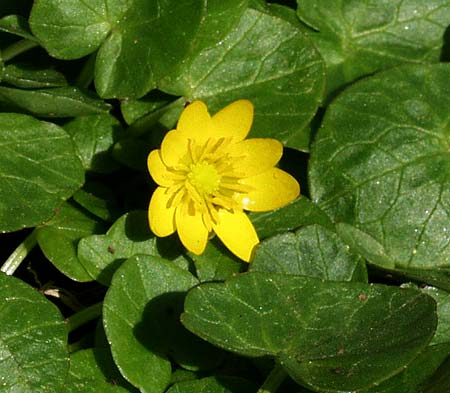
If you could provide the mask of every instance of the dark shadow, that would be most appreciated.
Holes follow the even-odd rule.
[[[197,336],[187,330],[182,324],[180,320],[180,316],[183,311],[184,307],[185,292],[172,292],[165,293],[150,300],[146,306],[142,316],[142,320],[134,328],[134,334],[138,341],[150,351],[160,356],[166,356],[175,360],[179,364],[189,365],[203,369],[214,368],[222,361],[223,352],[219,350]]]
[[[443,46],[442,48],[440,60],[443,62],[450,62],[450,26],[448,26],[443,36]]]

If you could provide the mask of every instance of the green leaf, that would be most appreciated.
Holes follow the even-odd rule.
[[[102,173],[109,173],[119,168],[119,164],[113,159],[111,153],[113,145],[123,132],[120,122],[114,117],[108,114],[102,114],[98,115],[94,115],[78,117],[64,125],[64,129],[71,135],[86,170]]]
[[[73,196],[73,198],[77,203],[90,212],[104,221],[111,223],[115,221],[120,215],[120,211],[116,197],[113,191],[99,182],[86,182],[83,187],[76,192]]]
[[[247,264],[243,262],[236,257],[228,250],[225,247],[217,238],[214,238],[209,241],[205,250],[201,255],[190,254],[190,258],[194,261],[197,276],[201,282],[212,281],[223,281],[236,273],[243,271]]]
[[[10,64],[5,67],[3,79],[7,83],[16,87],[27,89],[45,88],[66,86],[67,82],[65,76],[59,72],[51,68],[40,68],[33,66],[21,64]]]
[[[0,302],[1,306],[0,319],[0,391],[7,393],[19,392],[54,393],[59,393],[65,380],[69,365],[66,345],[67,339],[67,331],[61,315],[57,308],[34,289],[17,279],[0,273]]]
[[[323,227],[316,225],[312,225],[303,228],[293,233],[289,232],[272,237],[264,241],[258,246],[255,259],[250,266],[250,271],[258,271],[315,277],[325,280],[338,281],[352,281],[355,273],[359,273],[359,266],[363,261],[361,257],[352,253],[347,245],[343,243],[335,233]]]
[[[404,66],[375,75],[352,86],[330,105],[312,150],[309,171],[312,199],[337,222],[347,224],[348,234],[346,241],[357,236],[359,251],[373,263],[386,267],[429,269],[450,266],[450,237],[449,214],[447,207],[450,202],[449,139],[450,96],[447,88],[450,84],[450,64],[438,64],[428,66]]]
[[[0,231],[13,231],[26,227],[32,227],[49,220],[54,214],[56,209],[80,187],[83,181],[84,173],[80,162],[76,154],[71,140],[65,131],[53,124],[39,121],[31,117],[25,115],[1,113],[0,118],[0,144],[3,150],[0,156]]]
[[[427,348],[407,366],[405,370],[375,387],[368,389],[361,390],[360,393],[423,393],[423,390],[419,388],[428,378],[432,377],[434,373],[449,354],[450,345],[435,345]]]
[[[84,92],[77,88],[68,86],[48,89],[24,90],[0,86],[0,108],[4,111],[16,111],[28,113],[36,116],[53,118],[58,117],[71,117],[105,113],[109,111],[111,106],[88,92]]]
[[[246,0],[211,1],[206,3],[200,0],[185,2],[173,0],[130,0],[125,3],[119,0],[112,0],[107,3],[97,0],[88,4],[82,2],[43,0],[34,3],[30,18],[31,29],[52,56],[64,59],[80,58],[99,49],[96,62],[95,83],[100,95],[105,98],[120,97],[134,97],[139,98],[156,86],[158,79],[172,69],[195,48],[202,48],[215,43],[232,28],[247,4]]]
[[[198,99],[205,101],[213,113],[236,99],[245,98],[249,99],[255,104],[255,115],[251,137],[273,137],[280,140],[287,146],[307,150],[309,146],[309,133],[306,128],[316,111],[321,100],[324,87],[324,64],[311,42],[295,26],[283,20],[252,9],[247,9],[236,28],[218,44],[197,53],[179,69],[177,74],[163,80],[160,86],[161,90],[176,95],[183,95],[189,102]]]
[[[45,256],[63,273],[73,280],[83,282],[88,281],[92,281],[92,277],[86,271],[77,256],[77,246],[80,239],[95,233],[100,233],[104,231],[105,225],[97,219],[73,204],[65,203],[62,207],[58,209],[54,218],[37,229],[37,237],[38,243]]]
[[[236,377],[225,376],[221,377],[208,377],[197,380],[180,382],[173,385],[166,393],[196,393],[200,392],[215,393],[247,393],[256,391],[257,387],[255,384],[244,379]]]
[[[120,107],[122,115],[127,124],[130,125],[139,119],[149,114],[167,106],[172,100],[173,102],[173,97],[165,94],[158,91],[152,91],[147,95],[139,100],[135,100],[127,99],[121,101]]]
[[[160,256],[173,261],[171,262],[187,268],[188,260],[181,255],[182,249],[180,246],[174,246],[173,239],[157,238],[150,232],[147,215],[147,212],[141,211],[133,211],[124,215],[115,222],[108,231],[106,235],[95,235],[84,238],[79,242],[78,249],[78,258],[91,277],[105,285],[109,285],[113,274],[122,263],[127,259],[137,254],[143,254]]]
[[[23,16],[19,15],[8,15],[0,19],[0,31],[10,33],[24,38],[33,41],[37,41],[36,37],[34,37],[30,30],[27,20]]]
[[[293,202],[279,209],[266,212],[256,213],[250,213],[249,216],[260,238],[263,239],[281,233],[294,230],[302,226],[314,224],[318,224],[333,230],[333,225],[328,217],[317,205],[313,203],[305,196],[302,196]]]
[[[178,267],[171,262],[158,257],[139,255],[130,259],[121,266],[115,275],[104,302],[104,326],[116,363],[125,377],[143,392],[163,392],[170,381],[171,365],[166,356],[170,353],[175,360],[185,366],[192,367],[197,363],[209,364],[217,362],[217,351],[184,329],[179,322],[179,315],[182,310],[185,292],[198,283],[197,279],[188,272]]]
[[[448,292],[429,286],[425,286],[427,287],[422,288],[422,292],[432,297],[436,302],[437,306],[438,320],[438,324],[437,329],[432,341],[431,340],[431,345],[444,344],[450,344],[450,295]]]
[[[91,349],[80,350],[72,354],[70,358],[70,366],[69,375],[63,390],[69,393],[96,393],[100,392],[105,393],[123,393],[131,391],[119,385],[127,385],[120,373],[117,369],[112,359],[109,351],[104,349],[95,348]]]
[[[427,383],[423,387],[420,393],[447,393],[450,388],[450,359],[447,359],[433,376],[428,379]]]
[[[182,322],[189,330],[220,347],[247,356],[276,356],[292,377],[297,381],[319,391],[351,391],[373,386],[399,372],[419,354],[432,338],[437,325],[436,306],[432,298],[414,290],[352,282],[326,282],[308,277],[251,272],[233,277],[224,283],[212,283],[202,284],[189,292],[185,302],[185,312],[182,316]]]
[[[446,0],[430,0],[426,2],[419,0],[411,0],[407,2],[401,0],[369,2],[369,4],[356,0],[341,0],[330,2],[326,0],[298,0],[298,15],[301,20],[316,30],[308,34],[323,56],[327,65],[327,90],[328,94],[363,76],[407,62],[438,62],[443,42],[442,37],[450,22],[450,2]]]

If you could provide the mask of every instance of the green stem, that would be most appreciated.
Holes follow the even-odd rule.
[[[13,275],[16,270],[20,265],[21,263],[30,252],[37,243],[37,231],[35,228],[13,252],[2,266],[0,270],[1,271],[8,275]]]
[[[80,340],[75,342],[68,345],[68,349],[69,353],[73,353],[80,350],[85,349],[92,348],[95,339],[95,335],[92,331],[87,334],[87,335],[83,336]]]
[[[263,384],[257,392],[258,393],[272,393],[276,392],[279,387],[287,376],[287,372],[277,363],[268,376]]]
[[[97,318],[101,315],[102,311],[103,302],[99,302],[84,309],[74,314],[66,319],[66,323],[68,328],[69,333],[73,331],[84,324],[92,320]]]
[[[92,54],[91,54],[85,62],[82,69],[77,78],[75,82],[75,86],[82,88],[88,88],[89,86],[92,82],[94,78],[94,72],[96,57],[96,53]]]
[[[2,58],[3,62],[6,62],[12,59],[20,54],[40,45],[39,44],[38,42],[27,39],[23,39],[21,40],[16,42],[11,45],[2,51]]]

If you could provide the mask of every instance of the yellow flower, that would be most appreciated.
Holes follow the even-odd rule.
[[[285,172],[275,167],[282,155],[282,145],[278,140],[261,138],[245,139],[250,130],[253,119],[253,104],[247,100],[237,100],[211,117],[204,102],[196,101],[186,107],[180,117],[176,129],[168,132],[162,142],[160,149],[151,151],[148,157],[148,169],[154,180],[159,186],[152,195],[149,207],[149,220],[150,226],[155,235],[162,237],[170,235],[176,231],[185,248],[198,255],[204,252],[209,236],[215,233],[229,250],[244,261],[250,262],[259,239],[250,220],[243,210],[254,211],[266,211],[278,208],[292,201],[299,195],[300,187],[296,180]]]

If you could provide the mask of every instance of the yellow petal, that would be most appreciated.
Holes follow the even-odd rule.
[[[183,134],[176,130],[170,130],[165,136],[162,142],[160,152],[162,160],[165,165],[169,167],[173,167],[181,163],[185,158],[188,153],[188,140]]]
[[[161,159],[160,150],[154,150],[150,152],[147,161],[148,169],[154,181],[159,185],[168,187],[174,184],[174,177],[172,173],[168,171],[166,166]]]
[[[259,243],[259,240],[256,232],[250,220],[244,212],[230,212],[224,209],[220,209],[218,212],[219,216],[219,223],[213,228],[218,237],[231,252],[244,261],[249,262],[252,260],[255,246]]]
[[[182,113],[177,124],[177,130],[184,134],[186,138],[190,138],[196,142],[196,144],[201,144],[205,143],[207,139],[211,137],[212,121],[207,107],[205,103],[201,101],[194,101],[185,108]]]
[[[168,201],[172,194],[166,193],[167,188],[159,187],[154,191],[151,199],[148,212],[150,227],[154,234],[160,237],[164,237],[170,235],[175,232],[175,222],[174,218],[175,208],[167,208]]]
[[[176,209],[175,217],[176,225],[178,234],[182,243],[187,249],[195,254],[199,255],[204,252],[207,242],[209,233],[203,222],[202,215],[196,211],[189,211],[187,204],[183,203]]]
[[[278,168],[275,167],[261,174],[247,178],[241,180],[241,183],[250,186],[252,189],[249,193],[237,194],[235,198],[240,205],[245,209],[251,211],[269,211],[284,206],[297,198],[300,192],[300,187],[298,183],[292,176]]]
[[[249,132],[253,121],[253,104],[247,100],[238,100],[227,106],[218,112],[212,117],[213,131],[216,138],[227,137],[232,137],[237,142],[245,139]]]
[[[249,139],[236,143],[229,147],[228,151],[234,159],[233,162],[233,168],[236,173],[243,177],[250,177],[264,172],[275,166],[281,158],[283,150],[282,144],[278,141],[274,139],[264,138],[255,138],[253,139]]]

